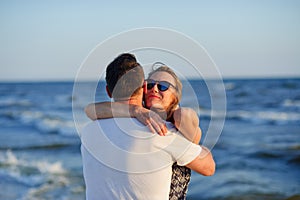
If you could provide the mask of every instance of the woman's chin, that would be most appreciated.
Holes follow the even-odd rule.
[[[159,103],[152,102],[149,107],[151,108],[158,109],[163,109],[163,106]]]
[[[160,104],[154,104],[150,107],[149,108],[150,110],[158,114],[162,119],[166,120],[167,118],[167,113],[163,106]]]

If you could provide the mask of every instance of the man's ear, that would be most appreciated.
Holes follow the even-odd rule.
[[[106,91],[109,97],[112,98],[112,95],[108,88],[107,84],[106,87]]]

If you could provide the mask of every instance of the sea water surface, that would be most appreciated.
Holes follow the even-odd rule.
[[[193,173],[188,193],[188,199],[280,199],[300,199],[300,79],[249,79],[247,80],[225,80],[224,85],[226,90],[227,106],[225,124],[221,136],[212,150],[217,166],[215,176],[206,177]],[[88,121],[82,111],[87,102],[84,92],[94,88],[94,83],[82,83],[83,92],[81,96],[72,95],[73,82],[32,82],[30,83],[0,83],[0,199],[50,199],[85,199],[85,190],[80,152],[80,140],[75,128],[72,111],[72,101],[74,105],[74,112],[82,113],[82,118],[78,122],[83,124]],[[210,95],[204,82],[200,80],[191,80],[190,82],[198,99],[199,107],[195,108],[198,112],[204,139],[211,119],[211,108]],[[104,83],[100,83],[96,100],[108,100],[105,93]],[[185,92],[180,106],[190,106],[189,93]]]

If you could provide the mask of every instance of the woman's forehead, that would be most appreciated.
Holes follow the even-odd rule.
[[[167,81],[174,85],[176,85],[174,77],[167,72],[159,71],[154,73],[148,78],[151,79],[152,79],[156,81]]]

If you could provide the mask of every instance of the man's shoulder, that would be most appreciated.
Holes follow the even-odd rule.
[[[146,126],[145,126],[141,123],[135,118],[109,118],[107,119],[102,119],[88,122],[83,128],[82,130],[82,134],[88,132],[102,131],[106,132],[105,131],[120,129],[134,129],[144,130],[146,131],[148,130]]]
[[[113,126],[126,125],[130,125],[128,126],[135,124],[141,126],[145,126],[135,118],[109,118],[107,119],[103,119],[95,120],[94,123],[91,124],[91,126],[99,125],[104,126]]]
[[[166,122],[166,127],[167,125],[168,130],[170,133],[174,133],[178,132],[178,131],[174,124],[170,122]]]
[[[84,125],[83,130],[85,130],[89,129],[94,128],[94,127],[99,125],[100,120],[93,120],[95,121],[90,121],[86,124]]]
[[[89,127],[101,124],[101,125],[104,124],[112,123],[121,122],[126,122],[131,121],[140,122],[135,118],[109,118],[105,119],[100,119],[88,122],[84,127]]]
[[[84,125],[82,129],[82,133],[94,131],[98,129],[100,127],[104,126],[109,125],[113,122],[113,118],[108,118],[110,119],[105,119],[90,121],[86,124]]]
[[[90,121],[84,125],[80,131],[81,138],[84,138],[87,134],[95,131],[99,125],[98,120],[94,120],[96,121]]]

